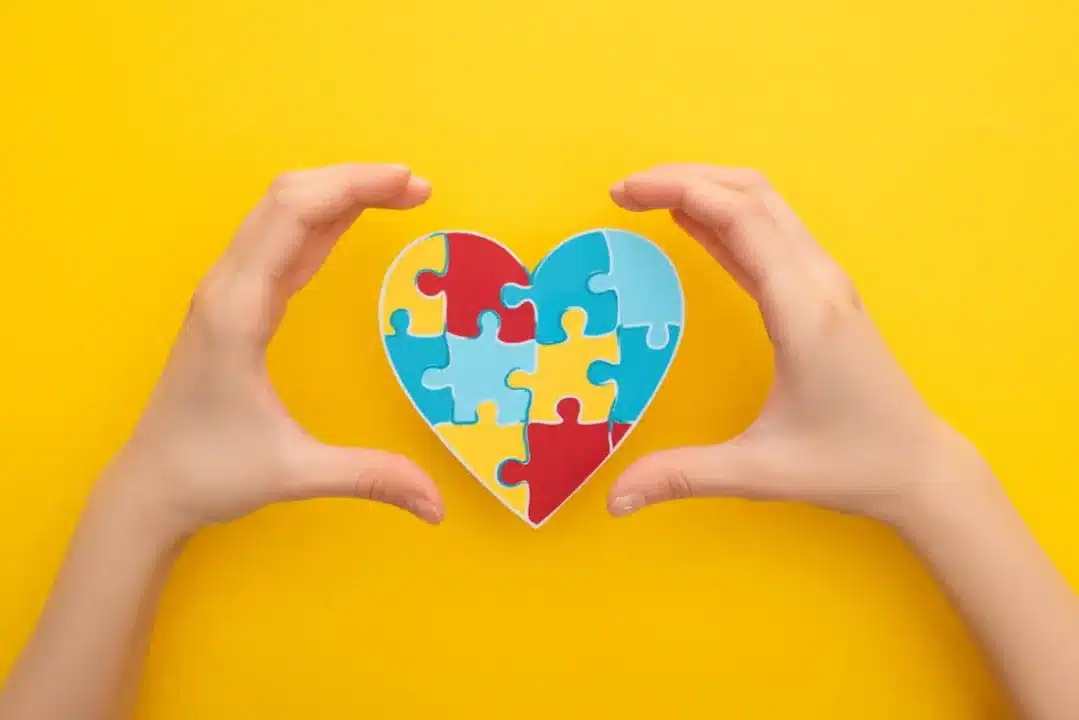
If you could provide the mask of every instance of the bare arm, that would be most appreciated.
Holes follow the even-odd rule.
[[[138,669],[147,644],[153,610],[179,544],[155,528],[146,525],[139,509],[107,490],[96,494],[86,507],[62,569],[33,638],[9,678],[4,694],[0,696],[0,718],[109,718],[120,706],[128,712],[135,698],[129,676]]]
[[[1079,717],[1079,606],[1075,593],[1046,556],[1000,488],[982,469],[969,471],[983,474],[969,494],[930,504],[897,525],[910,546],[919,553],[975,633],[1026,717],[1051,719]]]
[[[686,164],[658,167],[626,179],[611,190],[614,201],[631,211],[665,210],[718,261],[757,302],[775,349],[776,380],[760,416],[746,431],[724,444],[663,451],[635,462],[615,484],[609,501],[612,513],[622,516],[654,503],[690,497],[735,496],[754,499],[800,501],[875,518],[893,526],[932,571],[982,643],[1024,716],[1047,720],[1079,717],[1079,600],[1027,530],[985,461],[961,435],[934,414],[901,371],[878,333],[849,278],[824,251],[777,192],[757,173],[750,170]]]
[[[442,500],[430,479],[408,459],[374,450],[327,446],[293,423],[267,380],[264,351],[283,317],[288,298],[307,283],[326,258],[335,241],[366,207],[409,208],[426,200],[430,188],[401,167],[347,165],[290,174],[280,179],[242,225],[231,245],[199,289],[164,372],[133,435],[92,492],[38,626],[0,693],[0,720],[102,720],[131,714],[160,591],[185,540],[205,525],[239,518],[269,503],[318,497],[360,497],[394,504],[433,524],[442,521]]]

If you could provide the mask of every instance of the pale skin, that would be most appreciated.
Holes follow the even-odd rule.
[[[661,451],[636,461],[616,481],[609,497],[609,512],[620,517],[654,504],[690,498],[728,497],[805,502],[889,524],[925,562],[981,643],[1023,717],[1051,719],[1079,717],[1079,604],[1076,595],[1039,547],[976,449],[931,410],[890,354],[846,274],[832,261],[776,190],[752,170],[698,165],[670,165],[648,170],[616,183],[610,195],[626,211],[662,211],[706,249],[757,302],[775,349],[775,383],[760,416],[744,433],[722,444]],[[404,167],[372,165],[344,165],[282,175],[241,226],[232,243],[197,290],[171,355],[134,435],[115,457],[92,492],[41,620],[0,693],[0,720],[105,719],[130,715],[162,581],[187,540],[208,524],[232,521],[271,503],[321,497],[349,497],[390,503],[435,526],[443,521],[444,504],[432,479],[407,458],[372,449],[326,446],[299,427],[278,399],[266,375],[265,351],[285,313],[287,301],[313,277],[342,233],[368,208],[407,209],[425,202],[432,188]]]

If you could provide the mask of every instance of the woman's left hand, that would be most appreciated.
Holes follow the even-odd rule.
[[[352,164],[288,173],[276,179],[263,199],[244,221],[227,250],[198,287],[173,351],[133,436],[117,456],[103,480],[110,494],[121,493],[128,505],[148,514],[154,525],[183,538],[207,524],[234,520],[270,503],[333,496],[365,498],[395,505],[432,524],[442,521],[444,504],[432,480],[417,465],[401,456],[377,450],[329,446],[313,438],[292,419],[271,386],[266,367],[266,348],[284,316],[289,298],[306,285],[326,259],[337,240],[367,208],[408,209],[424,203],[430,194],[430,185],[399,166]]]

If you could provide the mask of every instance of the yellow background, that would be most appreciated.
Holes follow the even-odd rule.
[[[648,450],[726,438],[751,421],[769,382],[769,348],[752,305],[705,255],[661,216],[632,216],[613,208],[605,192],[615,178],[657,162],[690,160],[758,166],[771,176],[827,247],[854,274],[882,330],[929,400],[983,448],[1045,547],[1072,580],[1079,579],[1076,471],[1079,263],[1075,226],[1079,9],[1072,0],[657,2],[600,0],[390,2],[211,0],[0,1],[0,458],[0,669],[4,674],[33,626],[93,476],[128,433],[159,370],[195,282],[278,171],[356,159],[407,162],[436,185],[432,203],[414,212],[365,216],[293,309],[271,354],[275,381],[300,420],[326,440],[379,446],[410,454],[436,475],[448,502],[448,522],[433,530],[392,509],[341,500],[273,508],[197,537],[181,560],[165,593],[140,710],[144,718],[331,717],[433,717],[457,707],[473,716],[978,718],[1004,715],[1003,700],[969,638],[916,560],[881,526],[804,508],[717,501],[671,505],[622,522],[607,519],[604,498],[619,469]],[[539,532],[530,529],[459,468],[397,390],[379,344],[376,302],[383,273],[401,245],[432,229],[466,226],[503,239],[531,263],[569,233],[605,224],[652,235],[679,264],[687,296],[687,334],[675,367],[643,423],[600,474]]]

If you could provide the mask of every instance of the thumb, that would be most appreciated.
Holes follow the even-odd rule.
[[[667,501],[698,497],[727,497],[760,498],[768,495],[762,453],[748,441],[736,439],[719,445],[689,447],[660,451],[644,457],[632,464],[616,481],[609,495],[608,505],[610,513],[616,517],[622,517],[648,506]]]
[[[297,481],[300,498],[335,497],[351,497],[386,503],[402,509],[431,524],[439,524],[444,516],[444,504],[436,486],[429,476],[414,463],[403,456],[378,450],[317,445],[307,455],[301,466],[301,476]]]

